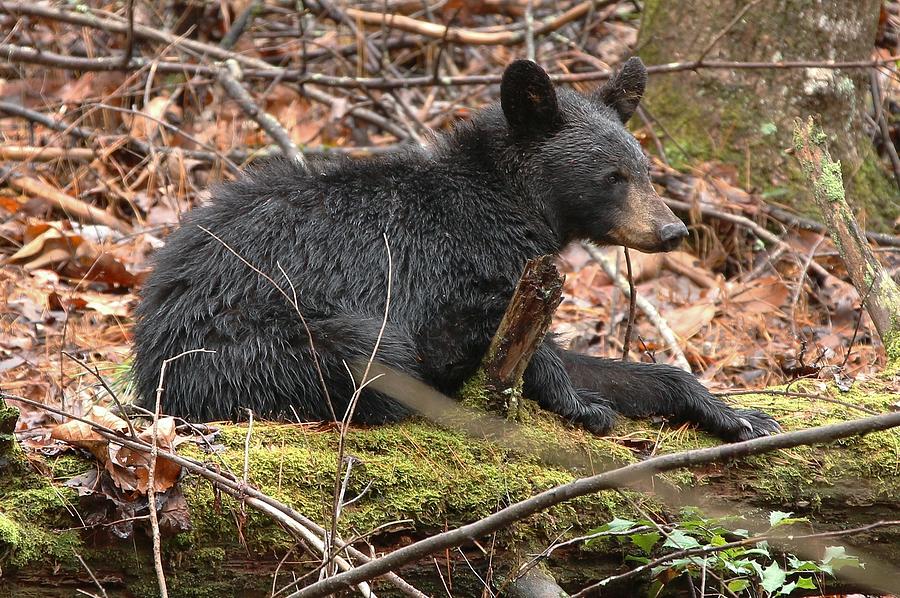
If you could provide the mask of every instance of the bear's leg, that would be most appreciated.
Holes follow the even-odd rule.
[[[523,392],[525,396],[534,400],[543,408],[555,413],[572,422],[577,423],[594,433],[603,434],[610,430],[615,420],[615,413],[611,404],[591,388],[577,384],[575,386],[567,373],[563,362],[550,343],[543,342],[533,356],[523,376]]]
[[[775,420],[764,412],[748,409],[734,409],[712,394],[691,374],[669,365],[640,363],[594,357],[556,349],[574,386],[591,389],[606,399],[617,413],[634,418],[656,415],[668,416],[677,422],[691,422],[727,441],[741,441],[778,432],[780,428]]]

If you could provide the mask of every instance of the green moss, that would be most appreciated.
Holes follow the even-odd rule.
[[[657,454],[713,445],[719,441],[690,428],[662,428],[644,421],[622,420],[614,433],[619,440],[600,438],[562,423],[560,419],[525,401],[530,421],[503,438],[474,438],[421,420],[349,431],[346,452],[360,459],[349,481],[348,496],[363,496],[345,509],[339,527],[345,537],[400,520],[390,531],[418,538],[486,516],[509,504],[585,475],[638,460],[629,446],[653,446]],[[680,470],[662,476],[668,483],[722,494],[761,505],[805,505],[814,510],[847,499],[895,504],[900,492],[900,437],[894,432],[883,432],[816,447],[801,447],[727,465],[711,466],[698,471]],[[164,541],[170,596],[196,598],[257,592],[272,579],[250,574],[235,564],[248,559],[275,564],[294,544],[294,539],[268,518],[226,496],[218,496],[207,481],[191,476],[181,482],[189,503],[193,530]],[[40,478],[32,477],[0,496],[0,565],[46,567],[48,558],[75,570],[70,554],[77,549],[89,563],[103,563],[107,570],[129,571],[128,589],[140,597],[158,594],[146,545],[134,550],[96,549],[80,546],[76,533],[58,531],[73,524],[53,520],[65,516],[64,500]],[[329,522],[338,436],[336,429],[256,422],[249,441],[249,480],[263,491],[323,524]],[[606,492],[569,501],[505,529],[496,535],[496,550],[522,554],[543,548],[562,534],[571,538],[615,517],[640,518],[626,496],[653,513],[661,507],[652,496],[631,490],[624,494]],[[739,398],[742,404],[771,411],[788,430],[856,417],[846,407],[816,400],[759,394]],[[188,442],[179,451],[242,474],[247,427],[223,424],[218,439],[224,450],[214,457]],[[884,412],[895,399],[888,384],[873,381],[844,394],[832,388],[827,392],[842,401]],[[55,475],[77,469],[69,459],[51,460]],[[370,538],[376,546],[397,536]],[[801,384],[791,390],[816,391]]]
[[[81,544],[77,534],[71,531],[57,532],[42,527],[34,520],[12,516],[0,510],[0,562],[6,567],[18,568],[37,562],[49,563],[58,562],[75,562],[74,552]]]
[[[28,465],[20,448],[12,439],[11,433],[19,412],[0,401],[0,487],[0,569],[22,567],[37,561],[64,564],[74,562],[74,549],[81,544],[77,533],[70,531],[55,531],[59,528],[68,527],[70,522],[61,523],[66,517],[67,498],[72,496],[72,490],[53,487],[49,481]]]
[[[635,459],[626,448],[578,430],[567,429],[549,416],[535,419],[511,444],[531,447],[531,453],[444,429],[420,420],[362,430],[352,429],[347,438],[347,452],[362,461],[349,482],[348,495],[365,492],[361,499],[346,508],[341,519],[341,532],[365,531],[391,521],[409,519],[420,534],[464,523],[492,513],[505,502],[518,500],[574,479],[576,474],[564,466],[547,464],[559,454],[575,455],[579,468],[593,464],[600,468],[612,458],[628,463]],[[251,479],[260,489],[322,522],[329,519],[335,467],[336,431],[311,432],[305,427],[268,424],[254,427],[249,453]],[[621,497],[602,495],[572,501],[506,531],[507,538],[545,540],[568,526],[594,525],[611,517],[621,505]],[[212,508],[215,498],[206,482],[194,481],[186,485],[186,492],[203,516],[194,520],[196,541],[201,544],[206,538],[228,536],[233,519],[216,515]],[[228,426],[222,430],[223,461],[236,471],[241,471],[244,453],[245,428]],[[279,530],[273,530],[266,519],[249,513],[243,534],[252,544],[257,534],[265,534],[263,545],[293,543]],[[223,498],[223,507],[236,508],[233,502]]]
[[[897,329],[888,331],[883,339],[887,358],[887,366],[886,370],[893,372],[900,371],[900,326],[897,326]]]
[[[489,396],[485,388],[485,376],[483,371],[479,368],[478,372],[467,381],[459,392],[459,397],[464,406],[478,410],[487,410]]]
[[[866,217],[861,223],[867,229],[890,231],[890,224],[900,217],[900,204],[896,197],[896,184],[886,171],[873,148],[868,148],[864,154],[864,159],[857,169],[850,171],[844,168],[844,177],[850,184],[846,187],[853,193],[848,196],[848,202],[854,207],[854,212]]]
[[[820,445],[798,447],[748,459],[750,466],[741,475],[752,501],[768,504],[807,504],[813,508],[836,501],[857,500],[863,503],[893,503],[900,494],[900,434],[895,429],[836,441],[824,448]],[[842,405],[813,399],[765,394],[741,396],[742,403],[753,405],[774,414],[786,430],[799,429],[842,421],[866,415]],[[888,385],[875,381],[856,385],[850,392],[841,392],[831,385],[824,395],[848,404],[886,413],[897,397]],[[661,443],[663,452],[673,452],[695,446],[693,438],[679,443],[665,437]],[[791,384],[792,391],[822,394],[813,384]]]
[[[835,202],[842,202],[844,199],[844,189],[840,162],[824,161],[822,165],[822,175],[820,179],[817,183],[818,188],[816,192],[820,193],[830,201]]]

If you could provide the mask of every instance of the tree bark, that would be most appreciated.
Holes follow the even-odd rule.
[[[848,272],[872,319],[885,347],[889,367],[900,361],[900,288],[876,258],[847,204],[840,172],[840,164],[832,160],[820,125],[811,118],[804,123],[798,120],[795,128],[794,149],[812,188],[816,201]]]
[[[738,181],[805,215],[818,216],[812,197],[798,168],[783,151],[790,147],[794,119],[820,114],[836,156],[842,160],[844,178],[863,226],[886,229],[900,211],[896,201],[897,190],[879,163],[866,132],[865,117],[869,100],[869,78],[865,69],[831,69],[825,68],[771,69],[708,69],[652,76],[645,103],[650,116],[657,121],[657,133],[665,137],[667,158],[676,166],[694,165],[705,160],[719,160],[735,167]],[[679,3],[647,0],[637,51],[649,64],[699,60],[716,61],[771,62],[798,60],[845,61],[870,60],[880,11],[880,0],[841,0],[816,4],[801,0],[687,0]]]

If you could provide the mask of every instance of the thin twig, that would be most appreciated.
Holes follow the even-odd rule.
[[[121,59],[121,63],[125,68],[129,65],[133,56],[134,42],[134,0],[126,0],[126,17],[127,23],[126,34],[125,51]]]
[[[362,392],[365,387],[370,382],[369,376],[372,366],[382,341],[387,324],[390,310],[393,279],[393,262],[386,232],[383,236],[387,259],[387,272],[385,305],[381,325],[376,340],[369,358],[366,363],[359,382],[355,381],[353,376],[356,372],[349,372],[355,388],[345,412],[342,418],[338,444],[335,482],[333,490],[333,504],[330,540],[328,547],[329,554],[333,554],[335,544],[334,540],[337,536],[337,526],[340,514],[342,497],[341,490],[341,471],[343,467],[346,448],[346,439],[351,421]],[[345,364],[350,368],[355,368],[358,364]],[[350,472],[350,464],[348,462],[347,473],[348,477]]]
[[[709,53],[728,32],[732,30],[748,11],[760,2],[760,0],[753,0],[745,5],[743,7],[724,28],[715,35],[701,52],[696,61],[699,64],[703,64],[704,59]]]
[[[647,299],[635,292],[635,304],[647,317],[659,331],[661,336],[665,341],[675,360],[675,365],[686,372],[691,372],[690,365],[678,344],[677,337],[666,321]],[[629,287],[627,282],[620,274],[616,273],[615,266],[600,250],[593,246],[585,243],[583,247],[595,261],[599,264],[614,283],[623,293],[629,294]]]
[[[628,319],[623,343],[622,361],[627,361],[628,359],[636,312],[636,298],[637,294],[635,289],[632,265],[629,251],[627,247],[623,247],[627,273],[629,305]]]
[[[246,89],[240,84],[241,70],[236,61],[227,60],[218,72],[218,82],[226,92],[250,118],[254,120],[276,143],[281,149],[285,156],[297,162],[305,169],[307,166],[305,158],[282,125],[271,115],[259,107]]]
[[[533,0],[527,0],[524,18],[525,26],[526,57],[528,60],[535,61],[535,45],[533,5]],[[593,3],[589,3],[589,10],[593,10]],[[449,29],[448,27],[445,33],[449,33]]]
[[[823,243],[825,239],[824,235],[820,235],[808,253],[801,267],[799,276],[794,288],[790,302],[790,308],[791,316],[790,321],[792,336],[797,337],[796,320],[796,307],[803,289],[805,281],[807,277],[807,273],[819,247]]]
[[[94,367],[93,369],[86,363],[67,351],[62,351],[62,354],[70,359],[80,366],[97,379],[107,393],[115,404],[126,423],[131,437],[133,439],[137,438],[137,434],[134,428],[130,418],[127,412],[124,408],[117,395],[100,373],[98,368]]]
[[[864,313],[865,303],[872,291],[877,280],[873,279],[870,284],[865,294],[861,299],[856,323],[854,327],[854,331],[849,343],[847,351],[839,369],[844,370],[849,359],[864,317]]]
[[[883,103],[881,85],[879,79],[878,71],[874,68],[870,70],[870,85],[872,98],[875,114],[875,120],[878,126],[882,136],[882,141],[891,161],[894,176],[896,184],[900,189],[900,158],[895,147],[883,108]]]
[[[249,461],[250,443],[252,434],[254,419],[254,415],[252,409],[246,409],[248,416],[248,424],[244,444],[244,450],[243,475],[242,479],[244,484],[249,484]]]
[[[108,598],[108,594],[94,573],[84,560],[79,553],[75,552],[73,553],[77,559],[87,572],[96,586],[99,590],[103,598]]]

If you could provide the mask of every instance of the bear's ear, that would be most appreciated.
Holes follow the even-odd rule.
[[[627,122],[636,110],[645,90],[647,79],[647,70],[640,58],[632,57],[626,61],[619,71],[604,85],[595,92],[594,99],[614,109],[623,124]]]
[[[533,61],[525,60],[517,60],[510,64],[504,72],[501,84],[501,107],[512,132],[523,134],[546,132],[560,121],[560,113],[555,89],[547,73]]]

